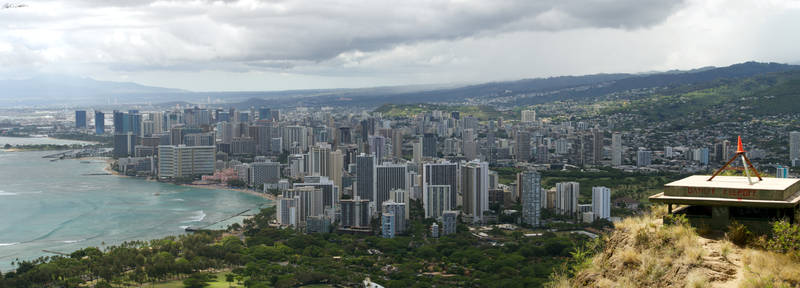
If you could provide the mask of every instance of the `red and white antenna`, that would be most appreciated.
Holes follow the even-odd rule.
[[[734,156],[725,164],[712,175],[707,181],[710,181],[716,177],[720,173],[724,170],[743,170],[747,178],[750,185],[754,184],[751,178],[750,173],[750,169],[754,172],[759,181],[763,181],[760,175],[747,157],[746,152],[743,148],[741,137],[742,136],[738,136],[737,150]],[[738,157],[740,157],[742,161],[742,167],[728,167]]]

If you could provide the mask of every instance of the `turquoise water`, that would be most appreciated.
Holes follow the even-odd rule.
[[[113,245],[132,240],[146,240],[184,233],[184,227],[201,227],[215,222],[247,209],[258,208],[269,203],[266,199],[240,192],[187,187],[116,176],[84,176],[90,173],[103,173],[106,165],[104,161],[91,161],[87,164],[77,160],[64,160],[53,162],[40,157],[52,152],[0,152],[0,270],[6,271],[12,268],[10,262],[16,259],[34,259],[40,256],[50,256],[44,250],[67,252],[90,246]]]
[[[94,144],[94,142],[83,141],[73,140],[69,140],[50,138],[38,138],[16,137],[0,137],[0,148],[6,144],[15,145],[21,145],[44,144],[64,145],[81,144]]]

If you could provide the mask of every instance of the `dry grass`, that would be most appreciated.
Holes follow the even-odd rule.
[[[710,287],[710,284],[708,279],[705,275],[705,274],[699,271],[696,270],[694,271],[688,275],[687,280],[686,287],[689,288],[703,288]]]
[[[571,278],[561,276],[554,278],[553,287],[712,287],[717,284],[726,287],[800,287],[800,264],[789,257],[759,250],[747,249],[746,255],[742,249],[727,241],[712,240],[700,237],[695,229],[686,224],[662,225],[662,217],[667,210],[659,208],[650,214],[627,218],[616,224],[615,230],[604,239],[604,249],[592,257],[591,263],[582,268]]]
[[[798,263],[789,256],[760,250],[748,249],[744,251],[743,260],[746,281],[739,286],[743,288],[756,287],[795,287],[800,286],[800,263]]]

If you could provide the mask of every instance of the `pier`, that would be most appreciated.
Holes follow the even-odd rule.
[[[251,210],[252,209],[248,209],[238,213],[215,222],[202,227],[197,228],[189,227],[185,228],[186,233],[187,232],[195,232],[199,231],[204,230],[209,227],[228,220],[238,216],[240,216],[247,212]]]

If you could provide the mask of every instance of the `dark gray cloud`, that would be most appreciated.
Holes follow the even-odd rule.
[[[384,50],[401,45],[409,45],[421,42],[481,37],[516,31],[559,30],[592,27],[606,27],[626,29],[645,27],[661,22],[681,5],[682,1],[632,0],[551,1],[509,0],[479,1],[357,1],[335,0],[305,1],[294,0],[274,1],[144,1],[113,1],[85,0],[76,2],[38,2],[30,4],[31,10],[40,12],[17,13],[0,18],[0,25],[18,26],[7,33],[0,32],[0,38],[31,42],[25,31],[50,30],[58,31],[60,50],[85,61],[112,64],[129,69],[143,69],[190,66],[194,63],[229,62],[225,67],[240,65],[257,68],[286,69],[305,61],[317,62],[329,60],[347,52],[358,51],[367,52]]]

